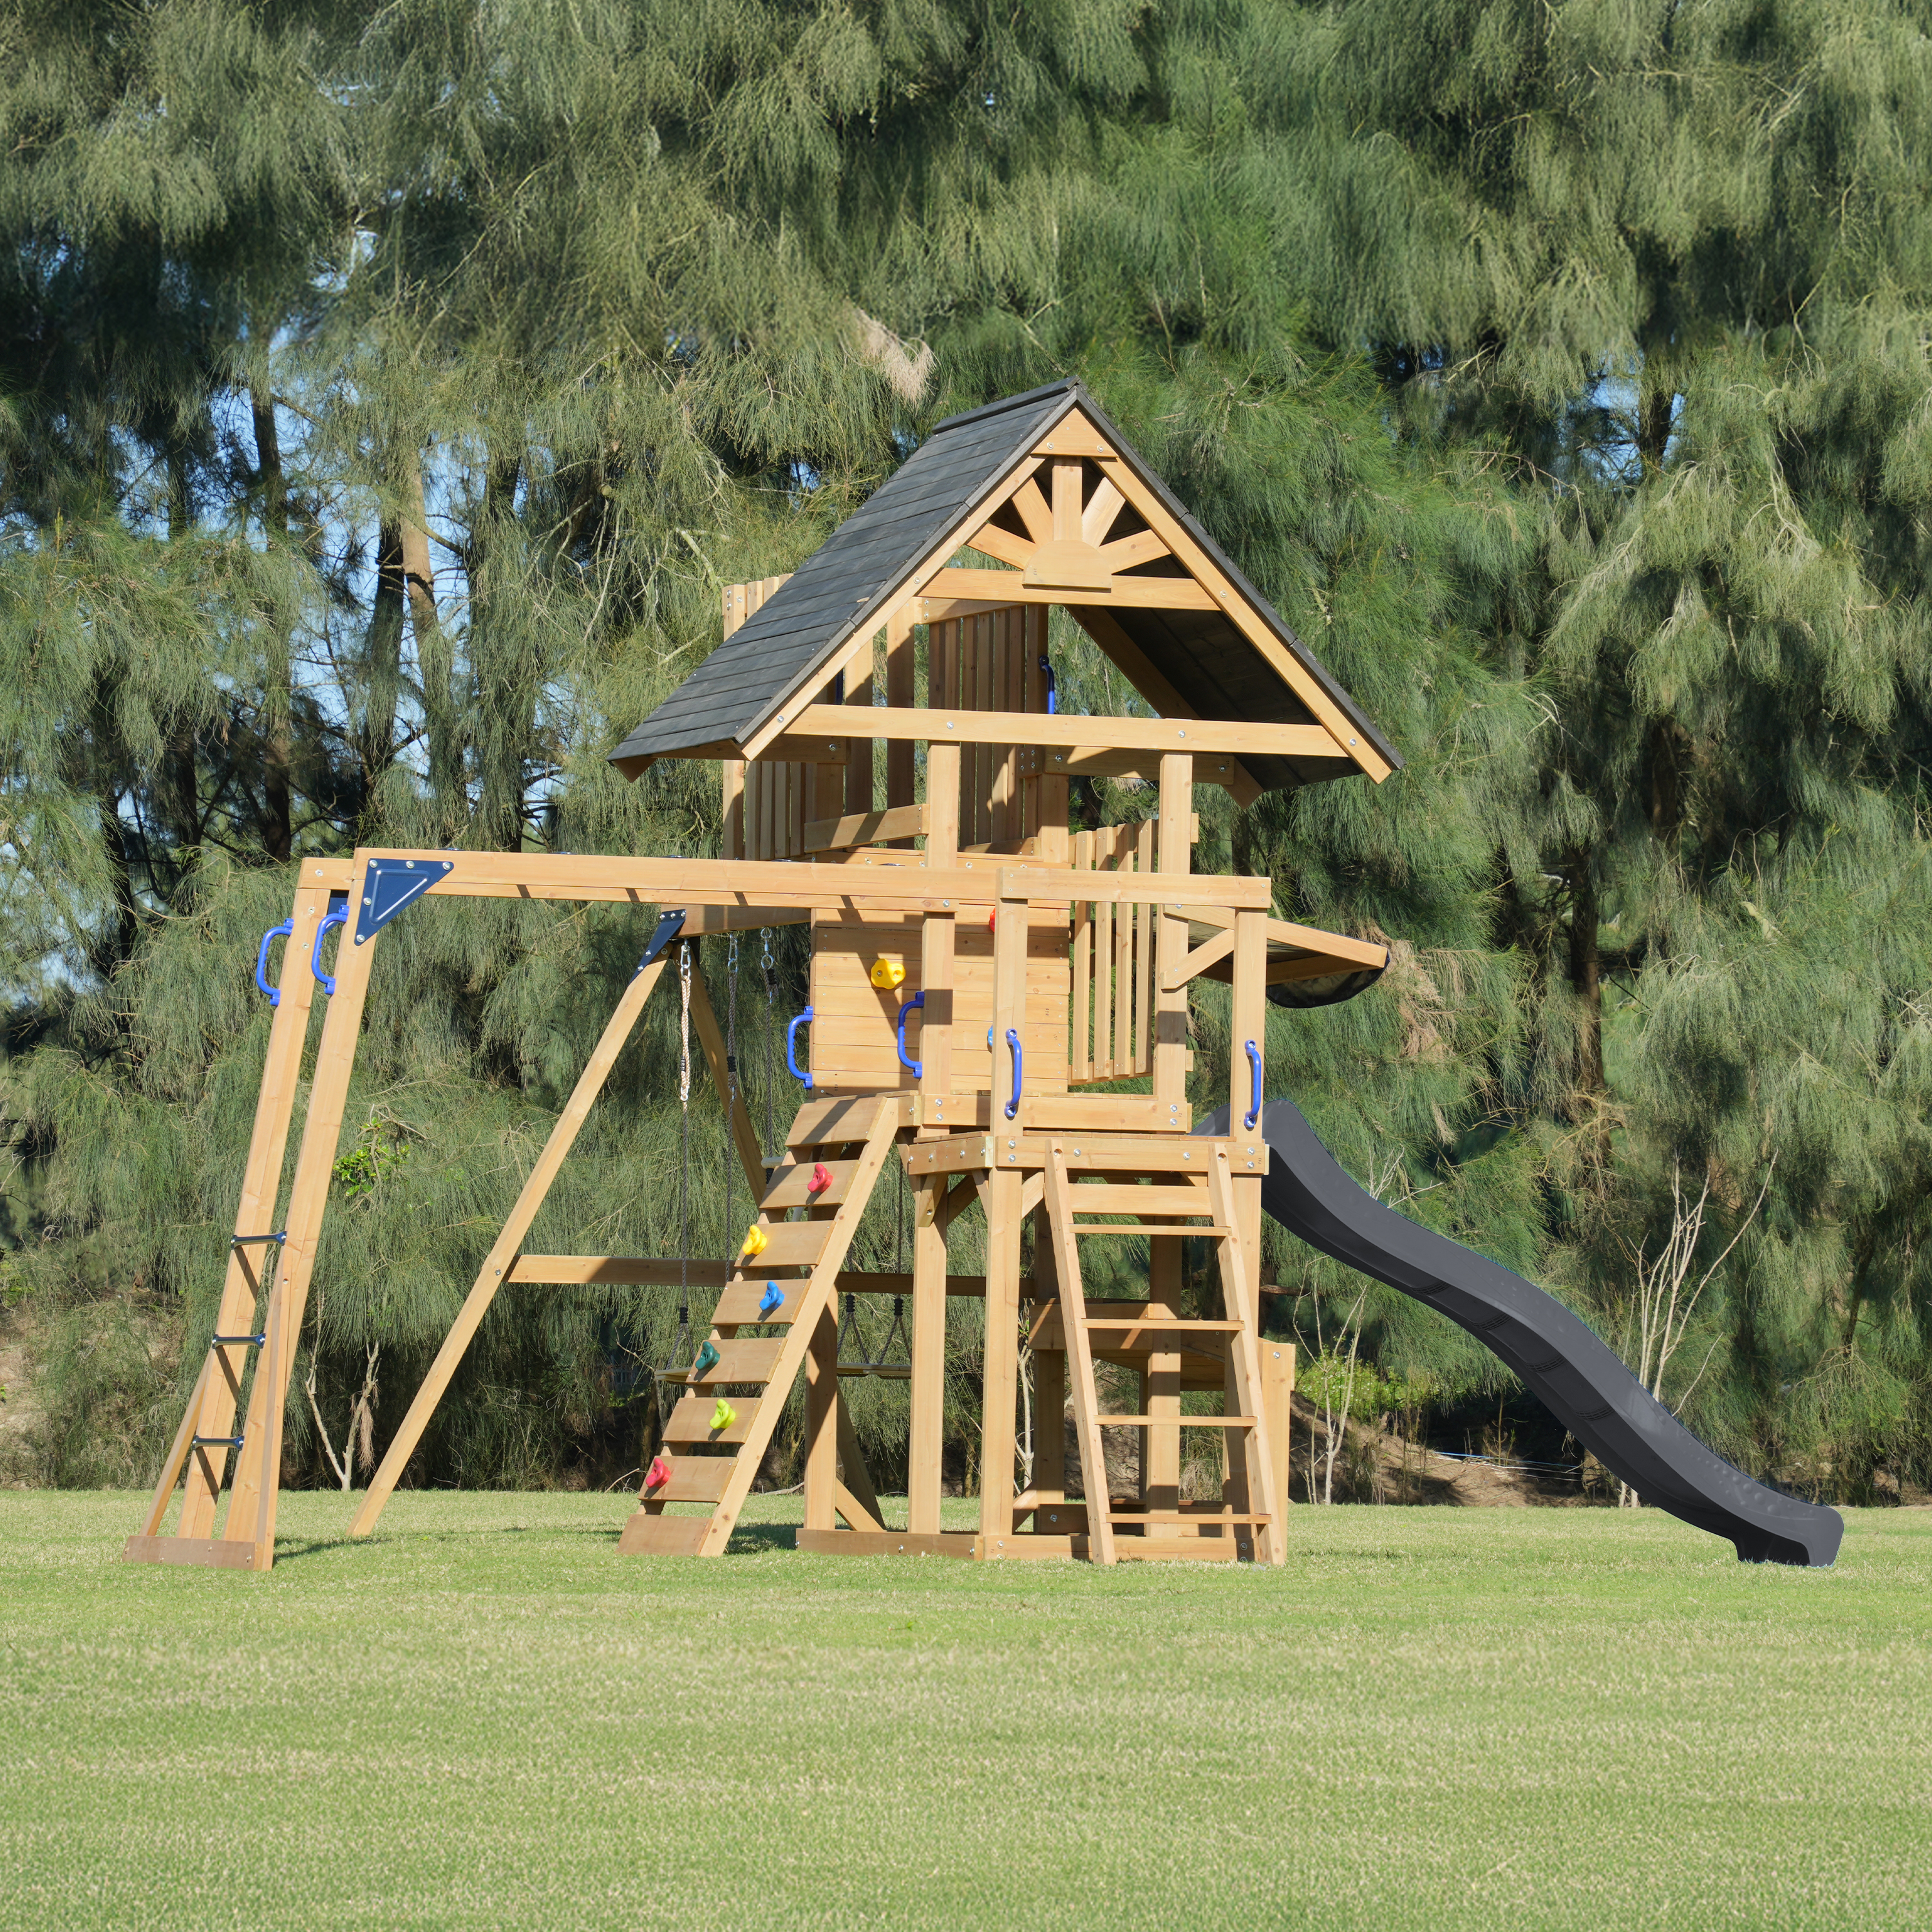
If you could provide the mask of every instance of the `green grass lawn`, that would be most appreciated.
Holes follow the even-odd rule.
[[[788,1548],[796,1498],[765,1500],[723,1561],[618,1559],[622,1499],[560,1495],[401,1494],[373,1544],[348,1545],[342,1498],[286,1496],[280,1562],[270,1576],[122,1566],[117,1552],[142,1508],[131,1495],[0,1494],[0,1924],[9,1927],[376,1927],[1112,1926],[1908,1928],[1932,1919],[1932,1511],[1855,1513],[1834,1571],[1744,1568],[1723,1544],[1652,1512],[1300,1508],[1286,1570],[806,1558]]]

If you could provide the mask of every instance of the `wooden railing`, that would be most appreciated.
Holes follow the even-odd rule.
[[[1092,1083],[1150,1073],[1155,944],[1153,910],[1148,904],[1116,905],[1110,901],[1076,901],[1072,908],[1070,1084]],[[1148,821],[1078,832],[1072,840],[1072,869],[1123,874],[1150,872],[1155,868],[1155,825]]]

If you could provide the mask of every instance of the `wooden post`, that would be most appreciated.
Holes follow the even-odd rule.
[[[1261,1176],[1268,1154],[1258,1114],[1250,1123],[1257,1084],[1265,1098],[1267,914],[1256,910],[1236,913],[1232,967],[1228,1134],[1239,1144],[1244,1136],[1256,1152],[1228,1166],[1228,1190],[1243,1273],[1241,1290],[1256,1346],[1259,1350],[1259,1283],[1262,1234]],[[1264,1350],[1256,1356],[1261,1373],[1256,1394],[1256,1460],[1282,1477],[1270,1482],[1277,1510],[1286,1508],[1286,1396],[1282,1396],[1282,1445],[1275,1444],[1276,1417],[1269,1401],[1258,1399],[1270,1390]],[[1275,1522],[1257,1531],[1253,1548],[1258,1559],[1278,1562],[1286,1559],[1282,1527],[1278,1515]],[[1250,1478],[1230,1482],[1237,1511],[1258,1505],[1257,1485]],[[1232,1369],[1235,1351],[1232,1348],[1227,1396],[1231,1406],[1238,1396]],[[1246,1476],[1230,1456],[1231,1476]],[[1251,1042],[1261,1059],[1252,1062],[1246,1051]],[[1257,1162],[1252,1170],[1244,1165],[1251,1157]]]
[[[310,962],[316,928],[328,905],[328,890],[298,883],[291,914],[293,931],[285,941],[274,1015],[235,1227],[237,1235],[272,1232],[315,987]],[[187,1442],[194,1435],[225,1435],[231,1431],[246,1359],[246,1348],[237,1346],[210,1351],[211,1369],[198,1382],[184,1423],[178,1459],[172,1455],[161,1472],[140,1536],[158,1536],[184,1460],[188,1471],[178,1535],[196,1538],[210,1537],[228,1451],[188,1453]],[[254,1333],[261,1283],[279,1274],[280,1252],[272,1246],[231,1247],[214,1333]]]
[[[1156,996],[1153,1060],[1154,1090],[1158,1112],[1171,1116],[1163,1124],[1178,1130],[1185,1126],[1188,995],[1185,985],[1172,992],[1163,990],[1178,971],[1187,950],[1187,926],[1184,916],[1173,914],[1164,904],[1157,909],[1155,989]],[[1192,784],[1192,758],[1187,754],[1163,754],[1161,758],[1158,868],[1162,875],[1184,876],[1191,871]]]
[[[920,1010],[916,1058],[921,1063],[922,1130],[928,1135],[946,1130],[945,1115],[951,1096],[956,915],[952,910],[927,914],[922,923],[921,980],[925,1002]],[[957,861],[960,747],[953,744],[932,744],[928,750],[926,859],[928,868],[950,868]]]
[[[613,1065],[672,956],[670,949],[634,976],[618,1004],[502,1230],[484,1260],[475,1282],[382,1460],[351,1526],[352,1537],[368,1535],[519,1252],[525,1234],[551,1186]]]
[[[353,915],[341,930],[331,997],[311,1081],[310,1101],[286,1215],[286,1240],[281,1250],[280,1328],[284,1341],[273,1378],[258,1370],[244,1432],[248,1444],[236,1473],[229,1520],[237,1528],[262,1523],[272,1562],[275,1502],[279,1486],[280,1417],[300,1335],[329,1190],[339,1145],[377,935],[359,946],[352,943]],[[358,862],[352,874],[346,904],[354,909],[362,898],[365,866]],[[268,1425],[272,1404],[277,1419],[272,1432]]]
[[[1290,1455],[1292,1435],[1292,1398],[1295,1384],[1296,1348],[1292,1342],[1264,1340],[1258,1346],[1264,1400],[1259,1413],[1266,1419],[1270,1458],[1274,1474],[1276,1506],[1285,1518],[1290,1508]]]
[[[854,736],[849,743],[848,762],[844,768],[844,812],[850,814],[866,814],[874,810],[875,746],[871,739]],[[873,674],[868,667],[860,676],[859,660],[845,674],[844,704],[848,706],[872,708]],[[859,728],[860,720],[854,718],[854,731]]]
[[[947,1250],[942,1204],[950,1176],[935,1175],[921,1180],[915,1193],[911,1364],[908,1459],[908,1530],[914,1534],[937,1534],[940,1527],[946,1330]]]
[[[886,638],[886,686],[887,705],[894,708],[912,708],[916,700],[914,629],[915,606],[908,604],[895,608],[888,622]],[[888,740],[886,758],[887,808],[909,806],[916,802],[916,747],[911,740]],[[914,841],[909,837],[890,842],[909,848]]]
[[[1012,1540],[1020,1248],[1022,1174],[996,1168],[988,1177],[985,1199],[987,1207],[986,1324],[980,1528],[986,1556],[1003,1554]]]
[[[804,1478],[805,1528],[828,1531],[836,1528],[838,1375],[838,1297],[834,1292],[813,1328],[806,1362],[806,1448]],[[775,1389],[768,1393],[766,1400],[783,1401],[783,1393]]]

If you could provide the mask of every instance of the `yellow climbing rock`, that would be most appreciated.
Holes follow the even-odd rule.
[[[769,1244],[769,1238],[764,1228],[754,1224],[749,1228],[741,1248],[741,1255],[747,1258],[754,1257],[763,1252]]]
[[[871,970],[870,980],[873,986],[881,990],[895,990],[904,982],[907,974],[903,964],[898,961],[883,957],[875,961]]]
[[[736,1419],[736,1412],[728,1402],[721,1396],[717,1401],[710,1421],[710,1429],[714,1433],[728,1428]]]

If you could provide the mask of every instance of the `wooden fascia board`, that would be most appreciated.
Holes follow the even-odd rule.
[[[1323,727],[1201,719],[1191,716],[1148,718],[945,709],[874,706],[865,713],[863,734],[868,739],[1041,746],[1067,751],[1084,747],[1120,751],[1204,755],[1252,754],[1294,759],[1335,755],[1332,738]],[[838,757],[844,735],[852,733],[852,714],[843,706],[814,704],[799,714],[792,736],[800,743],[817,740],[827,748],[817,755],[830,760]]]
[[[1021,574],[1012,571],[947,566],[937,570],[923,583],[918,594],[928,597],[980,600],[994,603],[1064,605],[1072,598],[1100,602],[1115,608],[1208,610],[1218,608],[1210,592],[1189,577],[1114,576],[1108,589],[1028,584]]]
[[[1106,609],[1090,604],[1068,605],[1069,614],[1126,676],[1139,693],[1163,717],[1193,718],[1198,715]],[[1262,787],[1237,760],[1227,776],[1228,788],[1238,806],[1246,807],[1262,795]]]
[[[1317,678],[1294,657],[1244,596],[1238,591],[1124,458],[1114,454],[1096,458],[1102,470],[1219,608],[1258,651],[1275,673],[1329,732],[1337,754],[1349,760],[1378,784],[1390,775],[1392,769],[1359,733]]]

